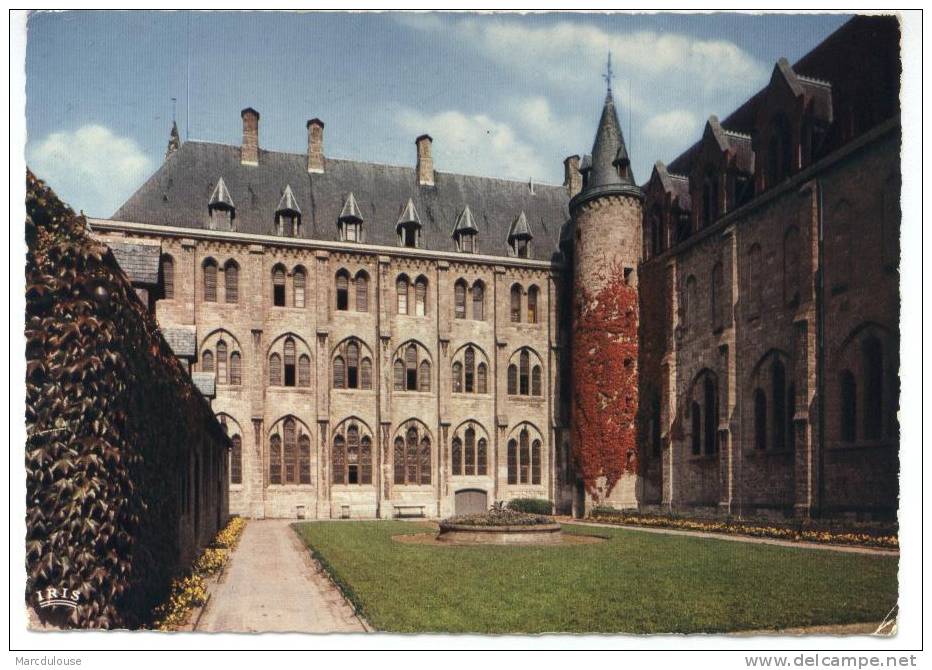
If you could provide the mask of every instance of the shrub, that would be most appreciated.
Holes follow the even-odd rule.
[[[515,511],[539,515],[551,515],[553,512],[553,507],[550,500],[539,498],[518,498],[510,500],[507,504],[507,508]]]
[[[452,525],[459,525],[483,527],[493,527],[527,525],[540,525],[553,523],[551,519],[546,516],[537,515],[506,509],[495,508],[487,512],[449,517],[440,523],[441,527]]]

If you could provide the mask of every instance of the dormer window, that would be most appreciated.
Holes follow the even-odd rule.
[[[220,177],[213,191],[208,203],[208,212],[210,217],[209,228],[213,230],[230,231],[234,230],[235,209],[235,205],[222,177]]]
[[[416,248],[420,247],[420,240],[421,224],[419,217],[412,200],[410,198],[402,211],[396,224],[396,232],[398,233],[400,246],[411,248]]]
[[[461,213],[457,220],[452,234],[458,251],[466,253],[476,253],[476,238],[478,230],[470,210],[467,205]]]
[[[275,212],[275,218],[276,234],[280,236],[299,237],[301,233],[301,210],[289,185],[286,185]]]
[[[530,230],[525,213],[522,211],[512,224],[509,231],[508,240],[511,255],[520,258],[531,258],[531,241],[533,237]]]
[[[352,242],[363,242],[363,219],[353,193],[351,191],[346,198],[338,221],[340,236],[341,241]]]

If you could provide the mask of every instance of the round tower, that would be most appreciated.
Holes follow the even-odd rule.
[[[572,378],[571,414],[573,455],[577,477],[576,514],[582,513],[595,505],[607,505],[620,508],[637,506],[636,487],[638,460],[635,419],[638,405],[637,354],[638,342],[638,310],[637,267],[641,254],[642,191],[635,182],[609,84],[592,152],[582,163],[583,189],[569,202],[573,226],[573,285]]]

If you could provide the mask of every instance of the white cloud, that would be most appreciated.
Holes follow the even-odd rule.
[[[675,142],[685,137],[688,138],[694,136],[699,126],[699,121],[695,114],[687,110],[678,109],[651,117],[643,128],[643,133],[648,139],[658,142]]]
[[[734,43],[717,39],[706,40],[675,33],[661,33],[643,30],[623,33],[611,32],[589,24],[563,21],[550,25],[532,25],[515,21],[484,17],[461,19],[453,29],[433,20],[406,20],[406,25],[420,30],[431,31],[442,30],[506,68],[519,70],[536,79],[547,79],[549,85],[588,91],[610,50],[619,90],[626,99],[627,82],[632,82],[632,105],[636,112],[664,112],[658,103],[669,98],[694,99],[696,95],[713,96],[748,84],[757,85],[766,78],[768,68]]]
[[[485,114],[468,114],[455,110],[448,110],[428,115],[409,108],[401,108],[394,116],[395,124],[408,136],[427,132],[434,138],[433,155],[436,169],[447,172],[458,172],[523,179],[534,176],[538,178],[549,172],[531,143],[521,138],[512,126],[505,122],[494,119]]]
[[[153,163],[134,140],[116,135],[109,129],[101,125],[87,124],[75,130],[52,133],[27,149],[27,161],[34,173],[49,184],[65,201],[77,210],[82,209],[93,216],[108,216],[148,177]]]

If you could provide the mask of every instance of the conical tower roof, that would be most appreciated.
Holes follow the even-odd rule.
[[[344,202],[339,219],[341,221],[349,221],[362,222],[363,218],[360,211],[353,193],[350,191]]]
[[[208,203],[208,208],[216,208],[235,209],[235,205],[223,179],[221,175],[213,191]]]
[[[275,213],[286,212],[297,214],[301,214],[301,211],[289,183],[286,187],[280,199]]]
[[[588,176],[585,187],[574,199],[577,204],[597,196],[618,193],[633,195],[643,198],[643,194],[634,179],[626,146],[610,87],[606,95],[591,154],[591,162],[584,167],[588,169]]]
[[[627,157],[627,151],[611,90],[606,96],[592,151],[592,167],[588,187],[594,187],[625,184],[634,185],[631,175],[622,176],[616,168],[616,159],[620,154]]]

